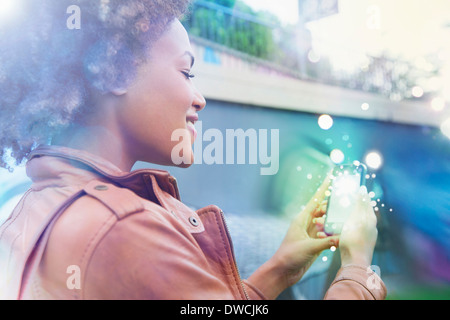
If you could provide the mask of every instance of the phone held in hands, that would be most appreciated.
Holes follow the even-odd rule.
[[[341,233],[344,224],[357,203],[358,192],[361,186],[365,185],[365,176],[368,168],[363,164],[355,161],[355,163],[336,166],[332,172],[330,192],[329,194],[326,214],[324,228],[325,233],[329,235],[336,235]]]

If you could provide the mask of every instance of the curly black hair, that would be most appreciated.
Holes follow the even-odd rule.
[[[112,89],[125,88],[133,79],[138,65],[146,60],[151,45],[164,33],[170,22],[184,14],[189,4],[189,0],[22,0],[16,2],[21,12],[12,19],[0,22],[0,167],[13,171],[13,166],[21,165],[31,151],[39,144],[48,144],[52,136],[64,128],[75,122],[80,124],[89,114],[93,92],[107,93]],[[79,10],[79,28],[70,27],[70,9],[74,4]]]

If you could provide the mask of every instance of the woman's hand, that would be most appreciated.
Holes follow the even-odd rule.
[[[274,256],[284,268],[283,273],[285,278],[286,288],[299,281],[322,251],[333,246],[338,246],[339,240],[338,236],[328,236],[323,232],[324,220],[323,215],[326,213],[327,203],[325,199],[325,194],[329,187],[330,183],[330,179],[328,177],[308,203],[302,212],[294,218],[280,247]]]
[[[337,247],[339,241],[337,236],[328,237],[323,231],[323,215],[325,214],[327,204],[325,200],[325,194],[330,184],[330,179],[328,176],[321,186],[303,210],[293,220],[282,243],[274,256],[255,272],[248,280],[255,285],[270,299],[274,299],[284,290],[299,281],[317,257],[323,250],[328,249],[333,246]]]
[[[350,264],[357,264],[365,267],[370,266],[377,237],[377,227],[376,229],[377,219],[371,204],[371,199],[365,187],[361,187],[359,194],[359,199],[354,211],[350,215],[343,227],[340,237],[339,245],[341,253],[341,260],[342,266]]]

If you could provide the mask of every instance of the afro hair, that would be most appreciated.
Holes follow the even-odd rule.
[[[75,122],[82,122],[89,114],[93,92],[105,93],[115,88],[123,88],[132,81],[138,65],[146,60],[151,45],[163,34],[171,21],[183,15],[189,4],[188,0],[19,0],[15,4],[20,7],[20,13],[12,19],[0,19],[0,166],[13,172],[13,166],[20,165],[32,150],[39,144],[48,144],[53,135]],[[70,28],[71,10],[75,5],[79,10],[79,28]]]

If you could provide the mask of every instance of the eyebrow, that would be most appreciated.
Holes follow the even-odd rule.
[[[187,56],[186,55],[191,58],[191,67],[193,66],[195,62],[195,58],[193,54],[194,53],[189,52],[191,51],[186,51],[183,55],[183,56]]]

